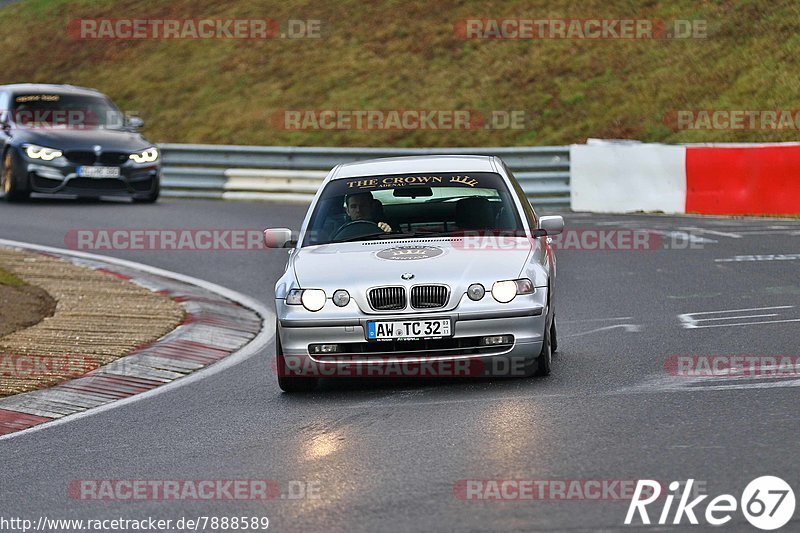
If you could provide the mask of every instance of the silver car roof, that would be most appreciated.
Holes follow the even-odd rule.
[[[342,164],[336,167],[332,172],[330,178],[332,180],[353,177],[408,173],[447,172],[498,172],[492,156],[468,155],[426,155],[420,156],[393,157],[360,161]]]

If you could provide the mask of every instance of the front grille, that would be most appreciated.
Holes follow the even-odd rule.
[[[382,311],[395,310],[400,310],[406,308],[406,292],[404,287],[381,287],[374,288],[369,291],[368,297],[370,305],[374,310]]]
[[[119,152],[102,152],[98,159],[98,163],[102,165],[118,166],[123,164],[129,159],[130,155],[129,153]]]
[[[92,165],[95,163],[96,157],[95,153],[90,151],[77,151],[74,150],[70,151],[66,151],[64,155],[71,162],[75,164],[82,165]]]
[[[102,152],[99,157],[93,151],[81,151],[71,150],[65,152],[65,157],[72,163],[80,165],[94,165],[96,164],[112,166],[119,166],[125,163],[128,159],[130,154],[123,152]]]
[[[448,297],[448,287],[441,285],[420,285],[412,287],[411,293],[411,307],[418,309],[430,309],[442,307],[446,305]]]

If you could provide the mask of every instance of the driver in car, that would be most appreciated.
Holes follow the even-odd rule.
[[[345,196],[345,202],[346,213],[349,218],[349,221],[366,220],[377,223],[378,227],[383,231],[388,233],[392,231],[391,226],[384,221],[375,220],[375,201],[371,192],[368,191]]]

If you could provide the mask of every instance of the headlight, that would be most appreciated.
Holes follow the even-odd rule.
[[[492,291],[492,295],[499,303],[507,303],[513,300],[516,295],[517,289],[515,281],[498,281],[493,284]]]
[[[40,159],[46,161],[50,161],[63,155],[63,151],[59,150],[30,144],[24,146],[26,155],[32,159]]]
[[[314,312],[318,311],[324,307],[326,296],[324,290],[318,289],[292,289],[286,297],[286,304],[291,305],[301,305],[308,310]]]
[[[307,289],[303,291],[301,298],[301,302],[306,309],[313,312],[318,311],[323,308],[326,298],[325,290],[317,289]]]
[[[492,295],[499,303],[507,303],[513,300],[516,295],[521,294],[531,294],[535,292],[535,288],[530,279],[522,278],[523,279],[499,281],[494,283],[492,289]]]
[[[334,304],[340,307],[344,307],[349,303],[350,299],[350,294],[345,290],[341,289],[337,290],[333,293],[332,300]]]
[[[140,152],[134,153],[128,157],[137,163],[144,163],[155,162],[158,158],[159,155],[156,147],[152,147],[147,149]]]

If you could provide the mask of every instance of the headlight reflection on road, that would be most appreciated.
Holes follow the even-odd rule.
[[[509,463],[517,456],[528,456],[530,449],[538,449],[544,440],[551,440],[552,424],[547,410],[528,399],[521,400],[509,399],[486,402],[486,407],[476,420],[477,426],[476,433],[484,436],[478,443],[484,457],[502,464]]]
[[[339,436],[335,433],[323,433],[313,437],[313,438],[306,443],[305,455],[307,459],[317,459],[328,456],[338,450],[344,437]]]

